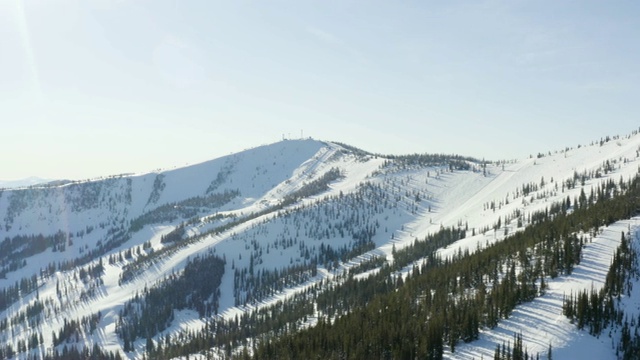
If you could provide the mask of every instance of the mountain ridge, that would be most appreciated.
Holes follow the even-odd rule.
[[[24,295],[19,305],[12,303],[0,313],[9,320],[43,297],[51,302],[46,308],[77,309],[62,316],[45,311],[35,316],[48,321],[33,328],[17,325],[0,332],[2,341],[17,349],[20,341],[39,331],[45,344],[55,343],[50,334],[64,327],[65,319],[91,316],[99,309],[103,313],[99,324],[100,336],[84,332],[71,343],[79,346],[97,344],[110,351],[123,352],[126,346],[129,356],[139,358],[145,353],[147,339],[123,339],[115,329],[119,314],[136,295],[152,284],[160,284],[175,273],[182,273],[193,257],[211,253],[227,257],[224,273],[221,277],[219,308],[221,317],[227,319],[259,309],[328,282],[340,281],[340,273],[375,260],[393,262],[395,252],[444,227],[468,228],[473,234],[439,251],[444,257],[460,251],[473,251],[476,245],[494,243],[527,226],[526,216],[566,198],[572,199],[615,175],[615,181],[631,178],[637,171],[640,137],[635,133],[627,137],[616,137],[598,144],[510,162],[480,163],[454,157],[443,163],[412,157],[389,157],[355,152],[335,143],[310,140],[287,140],[180,169],[71,184],[55,187],[4,191],[0,198],[0,212],[5,238],[43,234],[46,239],[28,240],[35,244],[50,241],[44,251],[27,256],[25,265],[10,263],[25,248],[4,243],[6,270],[0,287],[7,289],[22,278],[37,274],[38,294]],[[253,270],[265,274],[296,268],[296,280],[283,280],[287,285],[277,290],[238,283],[257,282]],[[177,336],[183,330],[205,326],[208,321],[190,310],[178,310],[166,330]],[[77,279],[80,268],[97,266],[100,257],[104,272],[86,282]],[[123,282],[122,276],[132,265],[150,267]],[[101,246],[105,247],[82,262],[73,262]],[[162,342],[161,333],[151,335],[152,345]],[[58,283],[76,291],[62,295]],[[59,258],[52,268],[46,265],[51,256]],[[70,261],[68,269],[58,263],[63,259]],[[473,350],[486,355],[486,347]],[[494,226],[501,219],[504,226]]]

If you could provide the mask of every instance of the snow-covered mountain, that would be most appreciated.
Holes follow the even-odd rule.
[[[14,180],[0,180],[0,188],[6,189],[27,187],[37,185],[43,184],[53,181],[51,180],[45,179],[37,177],[27,177],[29,178]]]
[[[459,156],[433,155],[389,156],[370,154],[346,145],[312,140],[286,140],[188,167],[156,173],[117,176],[96,180],[1,190],[0,201],[0,356],[22,358],[62,352],[64,348],[98,348],[129,358],[142,358],[160,346],[193,341],[187,334],[212,326],[213,321],[230,321],[290,302],[311,291],[320,293],[345,282],[350,277],[367,278],[397,260],[397,252],[445,228],[464,230],[464,237],[436,251],[443,259],[477,251],[532,225],[535,215],[569,199],[573,203],[607,183],[621,184],[636,176],[640,168],[640,135],[636,132],[628,136],[608,138],[583,146],[539,154],[529,158],[488,163]],[[638,243],[640,218],[630,218],[602,227],[582,249],[582,260],[570,274],[548,279],[545,294],[519,306],[495,327],[481,329],[478,339],[444,352],[444,358],[491,358],[497,345],[513,340],[513,333],[521,333],[530,353],[545,355],[552,344],[554,359],[571,359],[583,354],[602,359],[616,359],[617,331],[597,338],[577,329],[562,312],[564,295],[602,287],[622,232]],[[153,296],[169,298],[179,289],[186,289],[163,314],[150,311]],[[294,321],[297,327],[313,327],[320,317],[336,318],[337,314],[324,314],[312,303],[311,315]],[[190,357],[222,356],[241,350],[241,341],[233,350],[212,343],[206,356],[199,347]],[[636,317],[640,299],[637,286],[622,300]],[[405,277],[426,259],[416,259],[394,272],[395,279]],[[204,287],[196,289],[185,279],[192,279]]]

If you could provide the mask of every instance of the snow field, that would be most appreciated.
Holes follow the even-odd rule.
[[[384,169],[385,158],[378,157],[358,158],[335,144],[312,141],[286,141],[197,165],[163,173],[164,189],[154,204],[148,203],[157,173],[132,176],[131,205],[116,203],[112,208],[100,208],[73,214],[59,197],[42,200],[44,204],[58,210],[50,214],[36,206],[19,216],[8,234],[17,234],[20,227],[56,228],[61,222],[71,233],[84,229],[88,223],[96,225],[94,232],[75,242],[93,248],[107,232],[99,228],[97,219],[132,219],[155,206],[202,195],[220,173],[224,179],[215,191],[239,189],[242,197],[201,218],[202,222],[186,229],[190,235],[204,234],[222,223],[204,223],[206,217],[217,214],[242,217],[276,206],[282,198],[321,176],[334,167],[340,169],[345,177],[331,184],[328,192],[304,199],[292,206],[257,217],[219,234],[211,234],[154,263],[147,271],[126,284],[118,285],[124,263],[106,264],[102,283],[94,297],[80,298],[86,286],[74,278],[73,272],[57,273],[44,281],[37,296],[51,301],[44,321],[38,329],[16,328],[0,333],[0,342],[14,344],[36,330],[42,332],[46,344],[52,344],[52,332],[58,332],[66,319],[76,319],[101,311],[102,318],[97,332],[81,339],[90,346],[95,342],[108,351],[121,351],[124,346],[114,331],[119,311],[128,300],[173,272],[180,273],[190,258],[214,249],[219,256],[226,256],[227,263],[221,286],[220,315],[228,318],[285,300],[319,282],[340,281],[338,274],[372,256],[383,256],[392,261],[392,247],[399,249],[438,230],[443,226],[468,226],[467,237],[438,252],[443,257],[484,246],[518,230],[515,217],[495,232],[493,226],[499,217],[504,220],[519,210],[523,217],[569,197],[573,201],[583,188],[587,194],[601,182],[630,178],[638,172],[640,137],[636,136],[520,161],[488,165],[486,177],[477,164],[476,171],[450,171],[445,167],[398,169]],[[293,237],[311,247],[315,239],[296,234],[293,224],[283,222],[287,212],[298,212],[327,202],[330,198],[355,192],[366,181],[376,184],[401,199],[396,207],[375,216],[381,225],[373,239],[377,247],[330,271],[321,267],[315,277],[256,303],[234,307],[232,259],[236,268],[248,267],[252,240],[263,246],[274,243],[279,236]],[[516,309],[510,319],[502,321],[496,329],[483,331],[479,340],[469,344],[459,344],[455,354],[445,354],[451,359],[492,358],[496,344],[512,340],[514,332],[521,332],[530,353],[545,353],[550,342],[553,347],[555,359],[574,358],[575,350],[604,359],[612,358],[611,339],[592,340],[588,334],[580,332],[562,316],[562,295],[573,290],[601,286],[621,231],[636,230],[638,218],[609,226],[583,250],[583,260],[572,275],[551,280],[545,295]],[[150,241],[155,251],[163,248],[160,238],[175,228],[180,221],[158,225],[147,225],[123,245],[109,252],[113,254]],[[277,269],[299,260],[298,248],[294,246],[271,251],[264,255],[256,269]],[[22,277],[35,273],[54,255],[75,256],[71,251],[59,254],[48,251],[28,259],[27,267],[0,280],[0,287],[9,286]],[[561,183],[575,174],[596,169],[608,160],[615,163],[613,172],[563,191]],[[164,334],[201,328],[205,322],[192,311],[180,311]],[[25,308],[37,295],[33,294],[0,314],[9,317]],[[525,184],[540,184],[543,177],[546,184],[526,197],[515,193]],[[129,354],[129,358],[141,358],[145,340],[138,340],[134,346],[141,351]],[[323,241],[334,246],[345,245],[349,239],[334,238]],[[0,197],[0,214],[6,213],[8,195]],[[56,294],[57,282],[67,291],[61,299]],[[119,182],[114,193],[126,189],[124,180]],[[419,194],[420,201],[413,201],[414,194]],[[495,203],[495,211],[487,206]]]

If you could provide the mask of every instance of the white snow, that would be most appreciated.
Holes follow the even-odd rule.
[[[605,228],[592,242],[587,244],[583,251],[583,257],[570,276],[562,276],[547,282],[548,288],[544,295],[517,307],[509,318],[500,322],[496,328],[482,331],[479,340],[466,344],[458,344],[454,353],[446,352],[445,359],[478,359],[482,357],[489,359],[493,357],[496,345],[512,342],[514,334],[522,334],[523,343],[527,348],[529,355],[539,353],[542,359],[546,358],[549,345],[551,344],[554,359],[616,359],[615,351],[611,344],[617,344],[617,340],[612,339],[605,330],[598,339],[590,335],[586,330],[580,331],[562,313],[563,297],[587,289],[599,290],[603,287],[605,279],[615,251],[620,243],[621,233],[628,235],[629,229],[636,245],[640,245],[640,217],[619,221]],[[628,308],[630,315],[638,312],[638,308]]]
[[[340,168],[345,177],[331,184],[327,192],[303,200],[285,209],[273,211],[218,234],[208,235],[153,264],[149,269],[129,283],[119,285],[119,277],[126,262],[108,265],[106,256],[150,242],[156,251],[164,247],[159,238],[175,228],[181,220],[145,226],[123,245],[110,251],[103,259],[106,269],[96,296],[81,299],[88,286],[74,278],[74,272],[58,272],[43,281],[38,293],[39,299],[49,299],[44,321],[36,329],[17,327],[0,333],[0,344],[15,344],[37,330],[42,332],[47,348],[52,342],[51,334],[58,331],[66,319],[77,319],[101,311],[102,318],[98,331],[83,340],[90,344],[97,343],[107,351],[122,351],[123,344],[114,331],[119,312],[129,299],[173,272],[181,272],[190,257],[215,249],[217,254],[227,258],[227,266],[222,281],[220,314],[228,318],[287,298],[322,280],[337,281],[333,275],[373,255],[383,255],[392,261],[392,247],[400,248],[445,226],[468,226],[468,237],[439,251],[442,256],[450,256],[462,249],[474,250],[488,243],[501,240],[506,234],[519,230],[515,219],[494,232],[493,227],[499,216],[502,220],[518,211],[525,216],[569,197],[573,201],[583,188],[587,194],[602,181],[628,179],[639,172],[640,135],[627,137],[535,158],[488,165],[484,175],[479,163],[473,171],[450,171],[445,167],[384,168],[385,158],[371,156],[363,158],[352,155],[336,144],[308,140],[279,142],[189,167],[165,172],[115,178],[103,188],[99,205],[76,212],[63,196],[74,184],[44,191],[28,202],[25,209],[16,215],[9,229],[3,229],[2,238],[23,234],[51,234],[61,230],[74,234],[84,230],[85,234],[74,238],[74,245],[62,253],[49,250],[28,259],[27,266],[0,279],[0,288],[11,286],[22,277],[36,274],[54,258],[58,261],[78,257],[80,248],[91,249],[107,236],[108,225],[103,229],[100,224],[123,224],[156,207],[205,194],[216,179],[224,179],[215,186],[215,191],[240,190],[240,198],[201,216],[202,222],[188,227],[189,235],[203,234],[230,219],[207,223],[206,218],[215,215],[242,217],[277,206],[280,200],[333,168]],[[239,307],[234,307],[232,259],[236,267],[248,266],[252,240],[262,245],[275,243],[279,237],[294,237],[312,249],[321,243],[301,233],[287,220],[287,213],[311,208],[341,194],[353,193],[364,182],[378,183],[399,199],[397,206],[375,216],[381,225],[373,239],[376,248],[331,272],[321,267],[316,277],[257,303]],[[468,344],[459,344],[455,353],[445,353],[451,359],[492,358],[496,344],[512,340],[514,332],[521,332],[529,353],[545,354],[549,343],[553,345],[554,359],[594,358],[615,359],[610,339],[604,335],[597,339],[577,330],[561,313],[562,295],[571,291],[601,286],[621,231],[636,233],[640,219],[635,218],[610,225],[585,248],[583,261],[571,275],[552,280],[545,295],[519,307],[495,329],[482,331],[479,341]],[[272,249],[256,268],[279,269],[300,257],[298,246]],[[595,170],[608,160],[613,164],[613,172],[577,185],[574,189],[563,188],[562,183],[576,173]],[[180,311],[166,333],[199,328],[204,324],[193,311]],[[35,299],[36,293],[0,313],[0,318],[11,318]],[[7,190],[0,197],[0,221],[9,213],[11,191]],[[543,177],[545,185],[526,196],[516,196],[524,184],[540,184]],[[155,201],[150,201],[154,182],[161,177],[164,187]],[[322,241],[339,247],[351,240],[336,237]],[[56,284],[65,290],[62,297],[56,295]],[[143,358],[140,352],[129,354],[130,358]],[[135,346],[141,350],[145,344],[140,339]],[[90,235],[85,232],[89,226],[94,227]],[[132,198],[125,202],[127,191]]]

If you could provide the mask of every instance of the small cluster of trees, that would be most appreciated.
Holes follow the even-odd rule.
[[[633,317],[629,320],[615,299],[620,299],[622,295],[630,295],[632,284],[631,279],[637,279],[640,274],[638,266],[638,253],[622,232],[621,242],[616,251],[603,287],[599,292],[594,289],[586,290],[565,297],[563,301],[563,314],[569,318],[580,329],[587,329],[591,335],[598,336],[608,327],[620,327],[621,336],[620,341],[615,350],[621,359],[632,359],[640,353],[640,323]]]
[[[215,179],[211,182],[206,191],[206,194],[209,194],[213,192],[218,189],[221,185],[225,183],[229,176],[233,171],[234,167],[237,162],[237,158],[233,157],[228,157],[225,163],[221,168],[217,174]]]
[[[468,157],[464,156],[447,154],[414,154],[410,155],[389,155],[384,157],[389,159],[385,164],[392,164],[397,167],[402,168],[427,167],[430,166],[444,166],[449,168],[449,170],[470,170],[472,162],[473,163],[479,164],[481,161],[472,157]]]
[[[55,331],[52,335],[53,341],[53,345],[56,346],[66,343],[75,343],[80,341],[84,334],[93,334],[96,329],[101,319],[101,314],[100,312],[84,317],[79,320],[70,320],[64,319],[64,324],[56,335]]]
[[[221,207],[240,195],[239,190],[225,190],[224,192],[211,194],[206,196],[199,196],[190,198],[177,202],[168,203],[157,207],[152,210],[146,212],[130,222],[129,231],[136,232],[142,229],[145,225],[166,222],[172,222],[178,219],[190,219],[204,212]]]
[[[521,333],[517,334],[514,334],[513,341],[513,347],[510,341],[506,344],[503,342],[501,346],[497,345],[495,350],[493,360],[540,360],[540,354],[536,353],[535,357],[527,351],[527,347],[523,344],[522,335]],[[550,343],[547,351],[546,358],[548,360],[552,360],[552,347]]]
[[[238,269],[236,268],[234,272],[234,297],[236,306],[259,301],[278,292],[283,291],[286,287],[290,287],[301,283],[308,280],[317,274],[317,265],[314,261],[308,264],[298,264],[285,267],[279,270],[277,269],[270,270],[262,269],[255,271],[253,264],[248,268]]]
[[[193,258],[189,261],[184,270],[180,275],[173,274],[159,285],[145,290],[142,294],[138,294],[124,306],[120,313],[116,331],[124,343],[125,351],[131,351],[133,342],[138,338],[149,338],[164,330],[173,319],[174,310],[192,309],[198,312],[201,317],[210,316],[217,313],[219,304],[218,300],[220,295],[219,287],[224,270],[225,261],[211,252],[205,256]]]
[[[165,244],[166,243],[177,242],[181,240],[182,240],[185,234],[185,228],[184,224],[182,224],[178,226],[173,230],[167,234],[161,236],[161,243]]]
[[[119,352],[109,352],[103,351],[96,343],[90,350],[89,347],[83,347],[79,348],[75,346],[68,347],[67,345],[63,346],[62,350],[53,349],[53,353],[48,353],[45,355],[34,355],[32,358],[27,356],[27,360],[70,360],[122,360],[122,357]]]
[[[61,230],[52,235],[46,236],[41,234],[35,235],[19,235],[12,238],[7,237],[4,241],[0,242],[0,278],[5,277],[8,272],[16,271],[26,265],[26,258],[43,252],[50,248],[55,252],[57,251],[64,252],[67,246],[72,244],[72,240],[73,234],[66,233]]]
[[[296,191],[284,197],[284,202],[288,203],[292,203],[297,201],[300,199],[312,196],[323,192],[329,190],[329,184],[343,177],[344,177],[339,168],[332,168],[321,176],[321,177],[311,182],[304,185]]]
[[[34,291],[38,288],[38,279],[37,275],[32,275],[31,277],[22,279],[13,286],[7,286],[0,290],[0,311],[7,309],[11,304],[19,300],[21,297]]]
[[[0,322],[0,331],[3,331],[7,329],[9,325],[13,327],[23,324],[27,324],[30,328],[34,328],[41,324],[42,318],[40,316],[44,309],[44,304],[38,298],[34,302],[27,305],[26,309],[18,312],[9,319],[5,319]]]
[[[166,186],[166,183],[164,182],[165,174],[161,173],[158,173],[154,179],[153,187],[148,199],[147,204],[148,205],[157,203],[157,202],[160,198],[162,192]]]

